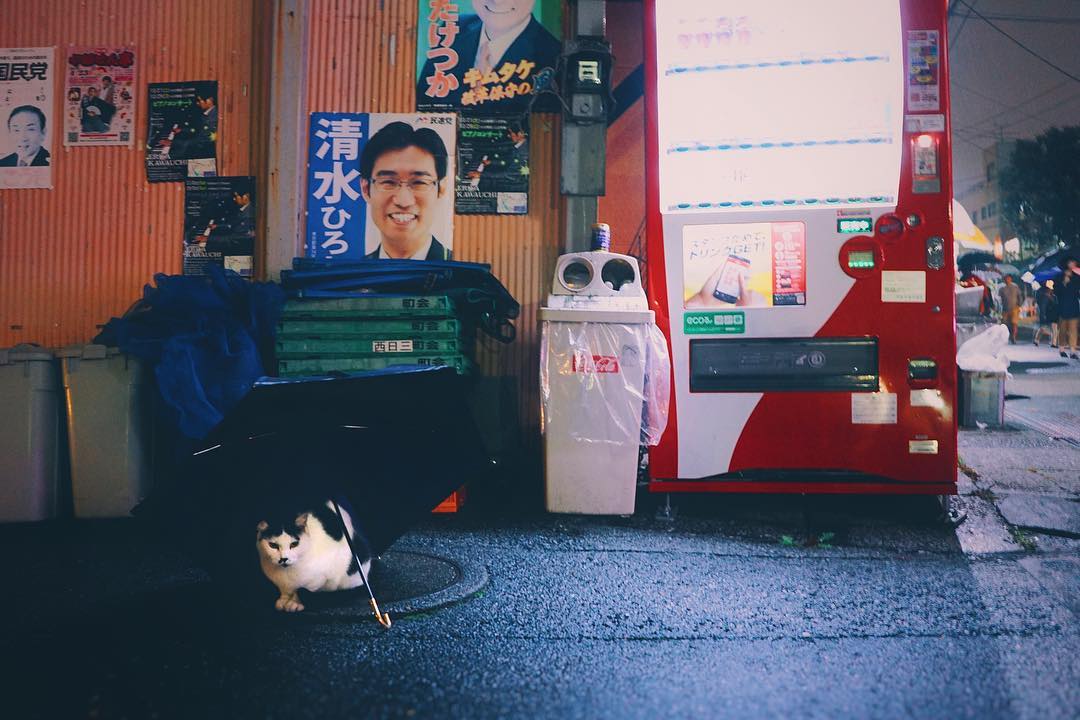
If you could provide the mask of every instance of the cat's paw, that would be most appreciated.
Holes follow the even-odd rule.
[[[287,597],[283,596],[278,598],[275,604],[275,608],[279,611],[286,612],[299,612],[304,610],[304,605],[294,596]]]

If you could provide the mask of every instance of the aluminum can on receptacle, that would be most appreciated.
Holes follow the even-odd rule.
[[[599,251],[610,252],[610,228],[608,224],[604,223],[594,223],[592,226],[592,240],[591,249],[594,251]]]

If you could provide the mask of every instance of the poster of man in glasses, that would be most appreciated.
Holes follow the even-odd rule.
[[[313,258],[449,260],[453,258],[453,204],[454,200],[455,116],[451,114],[418,114],[315,113],[311,115],[307,193],[306,255]]]

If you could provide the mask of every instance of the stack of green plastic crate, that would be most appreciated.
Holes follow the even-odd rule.
[[[395,365],[448,366],[463,374],[471,372],[473,367],[471,356],[472,345],[449,297],[437,295],[410,295],[406,296],[374,296],[339,298],[298,298],[287,301],[278,329],[276,347],[279,375],[283,377],[381,369]]]

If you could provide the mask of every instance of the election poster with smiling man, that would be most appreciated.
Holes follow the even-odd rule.
[[[544,68],[556,69],[561,52],[562,0],[419,0],[417,57],[417,109],[462,111],[478,115],[559,111],[559,100],[551,94],[533,96],[539,75]]]
[[[456,116],[452,114],[418,113],[413,114],[312,113],[309,140],[305,256],[320,259],[391,259],[450,260],[453,256],[453,219]]]

